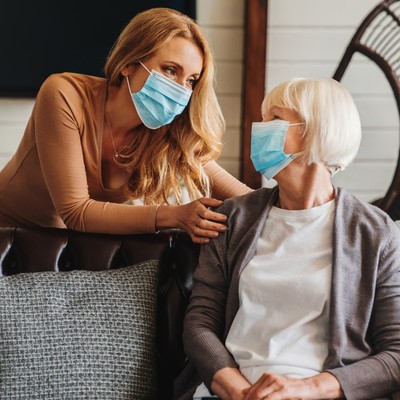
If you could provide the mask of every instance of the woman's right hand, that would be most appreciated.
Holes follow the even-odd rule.
[[[224,201],[204,197],[187,204],[181,205],[162,205],[158,207],[156,219],[156,229],[159,230],[171,228],[178,228],[187,232],[195,243],[203,244],[209,242],[210,238],[214,238],[218,237],[219,233],[223,232],[227,229],[225,224],[227,217],[223,214],[215,212],[210,209],[221,205]]]

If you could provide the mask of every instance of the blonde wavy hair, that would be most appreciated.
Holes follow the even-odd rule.
[[[121,72],[127,65],[137,63],[151,57],[173,38],[180,37],[190,40],[202,50],[204,63],[201,74],[195,85],[190,101],[183,113],[175,118],[171,124],[153,131],[143,126],[139,127],[131,145],[129,157],[132,161],[127,164],[132,173],[126,188],[131,198],[143,198],[145,204],[153,204],[168,203],[171,195],[179,205],[183,202],[183,185],[187,190],[191,200],[204,196],[210,196],[210,181],[204,170],[205,163],[216,159],[220,154],[222,146],[222,137],[225,127],[225,122],[214,89],[214,61],[208,42],[196,23],[189,17],[177,11],[165,8],[155,8],[137,14],[124,29],[111,50],[105,65],[105,72],[109,85],[120,86],[123,79]]]

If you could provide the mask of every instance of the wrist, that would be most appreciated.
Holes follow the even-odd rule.
[[[341,387],[339,382],[336,377],[332,374],[328,372],[322,372],[322,373],[309,378],[305,378],[304,380],[309,387],[313,398],[322,398],[337,399],[344,398],[344,394]]]
[[[158,231],[171,228],[177,228],[176,223],[175,213],[177,206],[167,205],[159,205],[156,212],[155,223],[155,230]]]
[[[243,394],[243,390],[251,386],[250,384],[237,368],[227,368],[220,370],[215,374],[212,382],[211,387],[212,391],[222,399],[238,399],[242,398]]]

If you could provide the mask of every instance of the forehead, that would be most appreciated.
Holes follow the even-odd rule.
[[[172,62],[180,65],[188,73],[193,74],[195,73],[200,74],[202,70],[204,59],[202,51],[193,41],[180,37],[175,37],[168,42],[154,54],[154,58],[159,62]]]

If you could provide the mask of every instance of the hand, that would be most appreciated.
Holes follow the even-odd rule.
[[[174,228],[179,228],[187,232],[191,237],[193,242],[203,244],[209,242],[209,238],[213,238],[218,237],[219,233],[226,230],[225,224],[227,217],[223,214],[212,211],[208,207],[216,207],[222,205],[222,201],[210,198],[201,198],[190,203],[178,206],[160,206],[158,210],[156,223],[157,229]]]
[[[293,400],[316,399],[324,399],[343,398],[343,393],[339,383],[333,375],[326,372],[324,372],[313,377],[300,379],[285,377],[268,373],[264,373],[250,388],[244,390],[244,400],[259,400],[263,399],[274,400]]]
[[[299,379],[289,378],[268,373],[264,373],[254,385],[244,391],[244,400],[257,400],[266,399],[279,400],[283,399],[288,400],[312,398],[312,397],[303,396],[303,394],[307,394],[308,390],[305,380]]]
[[[227,367],[222,369],[215,373],[211,386],[212,391],[223,400],[244,400],[244,389],[249,388],[250,384],[237,368],[231,368]]]

